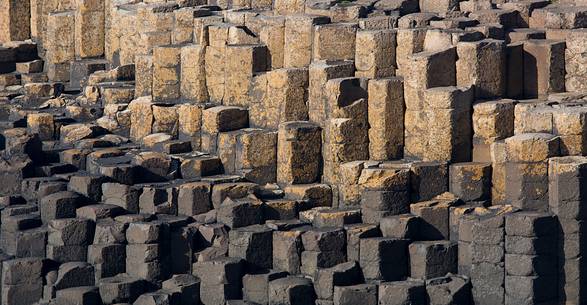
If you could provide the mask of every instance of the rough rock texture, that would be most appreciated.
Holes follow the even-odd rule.
[[[0,0],[0,305],[475,305],[587,304],[587,265],[585,261],[587,204],[587,1],[579,0]]]

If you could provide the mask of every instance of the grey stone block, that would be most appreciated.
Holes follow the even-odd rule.
[[[457,273],[457,261],[458,257],[457,250],[457,244],[449,241],[425,241],[423,242],[415,242],[409,245],[409,255],[411,277],[421,279],[429,279],[444,276],[448,273]]]
[[[410,178],[412,202],[416,202],[430,200],[436,196],[448,191],[449,177],[448,165],[444,162],[414,162],[410,168],[411,176]]]
[[[316,297],[311,279],[299,277],[289,276],[288,277],[277,279],[269,283],[269,305],[312,305],[315,303]]]
[[[396,239],[379,237],[362,239],[360,245],[361,249],[359,262],[362,268],[365,279],[374,280],[384,280],[388,281],[399,280],[406,276],[408,272],[408,241],[403,239]]]
[[[67,246],[47,244],[46,251],[46,257],[59,263],[86,261],[87,259],[87,252],[88,246],[84,245],[75,245]]]
[[[334,286],[334,305],[351,305],[355,304],[376,305],[378,304],[378,300],[377,291],[378,293],[377,285],[373,284],[358,284],[360,285],[344,286]]]
[[[77,218],[89,219],[93,221],[97,221],[101,219],[112,218],[120,215],[125,214],[125,210],[117,205],[105,204],[94,204],[78,208],[76,211]]]
[[[329,268],[341,263],[345,262],[345,258],[344,253],[333,251],[324,252],[318,251],[303,251],[301,254],[301,264],[300,272],[311,277],[314,277],[317,271],[321,268]]]
[[[382,218],[380,224],[380,229],[384,237],[392,238],[405,239],[417,239],[419,235],[420,220],[419,217],[409,214],[403,214],[401,215],[393,216]]]
[[[79,172],[70,178],[68,185],[68,190],[75,192],[84,196],[91,202],[99,202],[102,197],[102,184],[107,182],[107,177],[95,174],[91,174],[86,172]]]
[[[87,259],[89,263],[93,265],[95,274],[96,282],[100,279],[108,277],[112,277],[118,274],[125,272],[126,264],[126,249],[125,245],[117,244],[94,244],[89,246],[88,247],[88,255]]]
[[[115,220],[109,219],[103,219],[97,221],[95,227],[95,231],[94,235],[93,244],[122,244],[126,243],[126,231],[129,225],[128,223],[120,222]]]
[[[270,282],[277,279],[286,277],[288,274],[287,272],[270,270],[266,272],[257,274],[248,274],[243,277],[243,299],[248,302],[263,305],[269,304],[269,299],[268,291]]]
[[[92,243],[95,230],[95,225],[93,221],[87,219],[69,218],[57,219],[50,221],[48,229],[48,243],[57,246],[86,246]]]
[[[272,251],[272,230],[263,225],[253,225],[234,229],[229,232],[229,256],[241,258],[245,260],[247,265],[251,270],[260,269],[272,269]]]
[[[547,276],[556,275],[558,272],[558,261],[557,257],[553,256],[539,255],[541,256],[532,255],[508,254],[505,255],[505,268],[507,275],[516,276]]]
[[[471,163],[458,163],[450,165],[450,179],[449,188],[450,192],[454,194],[465,202],[472,201],[485,200],[490,198],[491,192],[491,164],[487,163],[469,162]]]
[[[237,228],[261,223],[264,219],[263,212],[262,214],[263,205],[246,199],[240,200],[232,200],[228,197],[217,210],[217,220],[231,228]]]
[[[377,237],[382,235],[377,225],[371,224],[353,224],[345,226],[346,235],[347,239],[346,242],[346,246],[347,260],[352,261],[359,261],[360,257],[360,241],[362,238]]]
[[[224,257],[208,261],[196,262],[193,266],[193,274],[199,278],[200,278],[203,284],[211,285],[216,284],[234,284],[240,287],[243,274],[244,274],[244,267],[242,259],[238,258],[230,258]]]
[[[101,305],[102,301],[100,296],[98,287],[92,286],[83,286],[81,287],[74,287],[61,290],[57,291],[56,296],[55,302],[58,304],[69,305]]]
[[[196,277],[192,275],[186,274],[177,274],[172,276],[169,280],[167,280],[162,283],[162,288],[166,290],[170,291],[177,295],[176,299],[179,304],[196,304],[200,303],[200,280]]]
[[[119,206],[127,211],[131,213],[139,213],[139,205],[138,200],[140,195],[138,191],[130,186],[124,184],[114,183],[102,183],[102,201],[106,204],[111,204]]]
[[[73,192],[66,191],[62,191],[47,196],[42,198],[39,204],[41,213],[42,220],[46,223],[54,219],[67,218],[76,217],[76,209],[83,204],[83,198],[79,195]]]
[[[93,266],[85,262],[70,262],[60,265],[58,271],[58,275],[56,280],[53,285],[55,289],[59,290],[69,288],[83,286],[93,286],[95,283],[94,269]]]
[[[302,263],[302,259],[301,257],[303,248],[301,236],[304,230],[294,230],[290,231],[274,231],[272,236],[273,260],[273,267],[274,269],[286,271],[292,274],[296,274],[300,273],[300,267]]]
[[[302,240],[305,251],[322,251],[326,252],[335,251],[344,251],[345,247],[346,239],[345,231],[340,228],[323,228],[319,229],[313,229],[306,232],[302,234]]]
[[[412,304],[415,305],[423,305],[427,304],[425,281],[416,280],[407,280],[405,281],[384,282],[379,284],[378,293],[379,304],[394,305]]]
[[[154,243],[159,242],[163,234],[162,224],[158,222],[133,222],[135,223],[130,223],[126,231],[126,239],[129,244],[137,244]]]
[[[373,210],[382,211],[386,211],[390,213],[390,215],[397,215],[407,213],[409,212],[409,206],[410,200],[408,192],[404,191],[403,192],[391,191],[373,191],[369,190],[362,193],[361,198],[361,207]]]
[[[319,299],[332,299],[335,286],[347,286],[359,284],[363,281],[361,270],[357,262],[353,261],[340,264],[330,268],[320,269],[316,272],[316,276],[314,280],[314,286],[316,294]]]
[[[513,213],[507,215],[505,228],[507,236],[508,235],[530,237],[544,236],[554,234],[557,232],[556,227],[556,219],[551,214],[538,212],[530,212],[524,211],[522,212]]]
[[[100,295],[105,304],[111,304],[127,302],[133,302],[148,289],[147,283],[143,280],[124,274],[120,274],[116,276],[101,279],[98,284]]]
[[[433,305],[448,304],[471,304],[471,282],[466,278],[455,275],[447,275],[447,276],[429,280],[426,283],[426,289],[428,296],[429,304]]]

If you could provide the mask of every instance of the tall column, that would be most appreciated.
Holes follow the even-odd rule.
[[[560,230],[558,237],[558,251],[559,299],[564,304],[584,304],[587,299],[587,271],[587,264],[582,256],[587,242],[584,237],[587,232],[587,227],[584,220],[587,219],[587,157],[562,157],[549,159],[549,210],[557,216]]]
[[[30,1],[14,0],[0,0],[0,43],[11,41],[23,41],[29,39],[31,35],[30,18],[31,12]]]

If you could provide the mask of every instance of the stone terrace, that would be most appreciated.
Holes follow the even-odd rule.
[[[587,0],[529,0],[176,0],[0,0],[0,305],[296,305],[587,305],[587,210],[587,28]]]

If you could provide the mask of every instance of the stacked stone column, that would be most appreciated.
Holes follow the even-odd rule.
[[[539,304],[557,301],[558,289],[557,258],[556,253],[558,230],[555,217],[550,214],[541,212],[522,212],[507,214],[505,221],[506,240],[505,253],[505,304]]]
[[[313,61],[324,60],[332,61],[343,60],[350,60],[355,58],[355,43],[358,27],[356,23],[338,23],[336,24],[327,24],[317,25],[314,27],[313,48],[312,57]]]
[[[128,225],[124,223],[110,220],[104,220],[96,223],[96,228],[93,243],[88,248],[88,256],[87,261],[94,266],[94,270],[96,283],[102,278],[114,276],[125,271],[126,259],[122,259],[126,257],[126,242],[125,231]]]
[[[70,218],[64,218],[51,220],[48,227],[47,246],[47,257],[59,263],[87,261],[88,246],[92,243],[92,238],[94,234],[95,226],[94,222],[88,219]],[[73,231],[78,234],[69,234]]]
[[[169,101],[179,99],[181,96],[181,47],[177,46],[164,46],[154,48],[153,53],[153,84],[152,89],[153,101]]]
[[[546,102],[538,99],[533,100],[518,102],[515,106],[514,114],[515,118],[514,123],[514,134],[527,133],[553,133],[553,115],[552,108],[548,106]]]
[[[410,275],[411,278],[424,280],[436,278],[443,276],[449,273],[456,273],[458,256],[457,249],[457,243],[450,241],[417,241],[419,242],[414,242],[409,245]]]
[[[265,19],[266,22],[259,32],[259,40],[267,46],[269,53],[268,64],[271,69],[278,69],[283,67],[284,61],[284,47],[285,25],[285,17],[281,16],[276,16],[268,18]]]
[[[303,248],[301,236],[307,228],[296,228],[289,231],[274,231],[272,238],[273,253],[272,258],[273,258],[272,267],[277,270],[281,270],[293,274],[299,274],[301,270],[302,259],[301,255]]]
[[[78,1],[75,16],[75,52],[76,58],[80,59],[98,57],[104,55],[105,30],[105,11],[104,0],[98,1]]]
[[[174,10],[176,6],[170,3],[150,4],[138,6],[136,10],[136,15],[130,15],[134,18],[125,18],[122,20],[134,21],[136,25],[134,29],[124,33],[120,40],[121,52],[121,64],[133,63],[137,54],[146,55],[151,54],[152,49],[157,46],[172,44],[172,32],[173,32],[175,15]],[[119,6],[119,8],[124,8],[124,6]]]
[[[38,47],[39,55],[44,55],[43,41],[46,34],[47,26],[47,19],[49,11],[50,6],[54,5],[51,1],[31,0],[30,3],[30,33],[31,39],[37,43]]]
[[[179,106],[177,111],[178,115],[178,135],[179,139],[190,140],[193,149],[199,149],[201,144],[202,119],[202,115],[203,107],[200,105],[187,104],[187,103]]]
[[[242,295],[242,278],[245,272],[245,267],[241,258],[220,257],[210,260],[193,263],[193,274],[201,279],[200,294],[200,299],[203,304],[208,305],[219,305],[226,304],[227,300],[241,299]]]
[[[529,97],[545,97],[547,94],[555,92],[563,92],[565,89],[565,44],[563,41],[549,40],[529,40],[524,43],[524,96]]]
[[[279,124],[290,121],[303,121],[308,119],[308,109],[306,104],[306,100],[308,95],[308,70],[305,68],[285,68],[270,71],[263,75],[256,77],[255,81],[260,85],[261,96],[259,97],[256,90],[253,90],[252,98],[250,98],[251,124],[254,126],[273,129],[278,129]]]
[[[278,136],[277,163],[277,182],[283,184],[302,184],[313,183],[319,178],[320,172],[321,129],[317,126],[308,122],[294,121],[284,123],[280,125]]]
[[[248,112],[244,109],[232,106],[218,106],[205,109],[202,113],[202,124],[201,149],[206,152],[213,153],[217,152],[218,146],[218,140],[220,132],[228,132],[248,127]]]
[[[449,177],[449,191],[465,202],[478,203],[488,202],[491,197],[491,183],[492,171],[490,163],[474,162],[469,162],[465,163],[455,163],[450,166]]]
[[[473,107],[473,161],[478,162],[491,162],[491,144],[504,139],[513,135],[514,129],[514,111],[515,101],[507,99],[498,100],[476,103]]]
[[[524,71],[523,67],[524,63],[524,41],[518,41],[510,43],[506,46],[506,59],[507,63],[506,72],[506,96],[510,98],[519,98],[523,96],[524,92]]]
[[[472,293],[475,304],[485,304],[492,305],[505,304],[505,214],[507,209],[493,208],[489,210],[473,216],[472,225],[462,227],[464,234],[469,235],[464,231],[468,228],[471,229],[471,242],[470,246],[471,266],[471,282],[473,286]]]
[[[423,112],[425,124],[419,132],[414,134],[410,134],[409,141],[406,137],[406,149],[408,149],[409,155],[413,156],[409,148],[416,146],[413,144],[421,145],[425,143],[425,146],[420,146],[419,152],[414,156],[418,156],[425,160],[438,161],[467,162],[471,160],[472,136],[473,132],[471,118],[473,95],[472,87],[465,88],[459,87],[440,87],[427,90],[423,92],[424,109]],[[422,124],[421,121],[416,124]],[[406,127],[408,122],[406,119]]]
[[[223,99],[225,94],[224,90],[225,78],[226,47],[228,38],[228,25],[222,24],[216,24],[208,26],[208,34],[209,44],[206,48],[205,59],[206,80],[210,101],[220,103]]]
[[[428,159],[426,149],[429,137],[429,131],[434,130],[428,123],[432,121],[428,117],[431,110],[425,106],[424,91],[430,88],[438,87],[451,86],[456,85],[456,73],[455,62],[456,52],[454,48],[444,50],[435,52],[422,52],[407,56],[407,60],[404,61],[404,66],[399,65],[405,79],[404,86],[404,96],[406,108],[405,117],[405,136],[404,157],[411,157],[423,159]],[[450,132],[443,130],[443,134],[450,136]],[[398,43],[400,43],[399,36],[398,32]]]
[[[210,10],[204,9],[200,9],[191,7],[187,7],[174,11],[174,22],[171,40],[174,44],[178,44],[189,43],[193,42],[194,24],[194,19],[197,17],[201,17],[206,16],[211,14]]]
[[[167,262],[161,261],[164,256],[164,249],[160,243],[164,238],[164,234],[166,229],[162,223],[150,222],[138,222],[130,224],[126,232],[126,238],[128,243],[126,247],[126,274],[133,277],[152,281],[162,279],[162,275],[168,270],[163,270],[162,264]]]
[[[141,22],[140,13],[135,10],[128,8],[119,6],[116,10],[117,14],[114,22],[120,25],[115,27],[117,36],[114,53],[112,60],[115,65],[124,65],[133,63],[137,54],[137,48],[138,50],[143,43],[140,43],[141,37],[139,29]]]
[[[47,69],[49,80],[66,82],[69,81],[70,61],[75,59],[75,11],[65,11],[67,12],[50,13],[47,19],[47,38],[45,48],[47,49],[46,60]]]
[[[378,78],[394,76],[396,68],[396,60],[395,56],[396,50],[396,40],[397,30],[358,31],[356,35],[355,62],[356,69],[355,76],[360,77]]]
[[[277,13],[281,15],[288,15],[300,13],[303,13],[305,8],[305,2],[296,0],[297,1],[277,0],[275,1],[274,2],[274,8]]]
[[[586,246],[584,221],[585,217],[587,182],[587,157],[561,157],[549,159],[549,207],[551,212],[557,216],[558,224],[560,231],[557,237],[559,246],[557,253],[558,257],[559,299],[567,304],[581,304],[585,302],[585,274],[587,266],[582,255]]]
[[[153,76],[153,55],[137,55],[135,58],[135,98],[145,96],[149,96],[152,94]]]
[[[226,58],[231,59],[226,61],[225,92],[223,103],[227,105],[246,106],[250,103],[248,94],[250,85],[253,79],[253,74],[267,69],[268,52],[266,47],[262,45],[229,45],[226,49]]]
[[[525,210],[544,211],[548,211],[548,158],[559,155],[559,138],[551,134],[535,133],[529,133],[527,134],[521,134],[505,139],[507,157],[506,172],[506,198],[514,206]]]
[[[552,114],[553,118],[553,129],[560,139],[560,156],[573,155],[587,155],[587,107],[571,107],[562,107],[554,110]]]
[[[55,122],[53,114],[47,113],[40,113],[36,114],[29,114],[27,117],[27,127],[30,132],[39,135],[40,140],[52,140],[55,135]]]
[[[304,251],[301,252],[301,264],[300,271],[304,274],[316,279],[320,268],[329,268],[346,261],[346,249],[345,245],[346,239],[346,232],[340,228],[315,228],[301,234],[301,239]]]
[[[408,168],[367,168],[362,170],[358,183],[360,190],[362,219],[364,223],[369,223],[376,224],[383,218],[388,216],[404,214],[409,212],[410,195],[409,190],[410,173]]]
[[[458,241],[458,272],[463,275],[470,276],[472,267],[472,251],[471,245],[473,238],[472,229],[478,219],[478,215],[468,209],[463,210],[455,208],[452,213],[461,212],[458,222],[457,234],[451,234],[450,238],[454,241]]]
[[[309,66],[308,79],[309,86],[308,99],[308,116],[310,121],[319,125],[323,128],[325,127],[326,121],[330,114],[329,105],[325,100],[325,96],[324,87],[329,80],[339,78],[352,77],[355,69],[352,61],[340,62],[333,62],[320,61],[318,62],[314,62]]]
[[[130,112],[130,137],[135,140],[140,141],[144,137],[151,134],[153,121],[153,103],[150,97],[143,97],[138,99],[134,100],[129,104],[128,108]]]
[[[364,160],[369,158],[369,139],[367,125],[368,127],[368,104],[365,98],[368,96],[366,80],[358,78],[343,78],[328,81],[326,85],[326,93],[324,98],[330,113],[329,118],[326,122],[327,126],[325,127],[323,143],[323,181],[329,183],[339,183],[338,177],[341,163],[359,160]]]
[[[114,11],[116,7],[113,0],[105,0],[104,3],[104,56],[108,59],[112,59],[113,55],[113,47],[112,43],[114,42],[114,37],[113,33],[115,29],[113,25],[113,20],[115,12]]]
[[[587,90],[587,76],[581,67],[587,65],[587,56],[585,55],[587,51],[587,30],[581,29],[576,29],[571,31],[566,40],[565,61],[566,80],[565,83],[567,91],[574,92],[581,92]]]
[[[362,269],[364,278],[368,280],[398,281],[407,276],[409,272],[408,261],[408,247],[409,241],[405,239],[400,239],[379,237],[361,239],[360,244],[360,257],[359,261]]]
[[[159,104],[157,105],[153,105],[153,120],[152,131],[154,134],[159,133],[164,133],[173,137],[177,135],[176,125],[178,120],[177,106],[170,104]]]
[[[496,205],[499,204],[509,204],[506,197],[507,174],[506,170],[506,166],[508,162],[506,152],[506,145],[504,141],[499,141],[492,144],[490,148],[491,153],[492,171],[492,181],[491,192],[492,204]]]
[[[0,234],[0,241],[2,241],[1,250],[7,255],[12,255],[16,257],[40,257],[45,255],[45,243],[47,236],[47,228],[42,226],[41,218],[38,207],[31,205],[8,207],[3,210],[1,219],[2,223]]]
[[[505,87],[506,83],[505,79],[506,59],[505,45],[503,41],[489,39],[475,42],[462,42],[458,43],[457,48],[458,60],[456,64],[457,70],[457,86],[474,86],[475,98],[479,99],[503,96],[505,92]],[[487,62],[493,65],[492,69],[487,69]]]
[[[181,48],[181,81],[180,90],[182,99],[193,102],[202,103],[206,102],[208,99],[208,90],[206,85],[205,62],[205,58],[206,46],[199,44],[201,45],[187,45]],[[147,64],[143,66],[148,66],[148,62]]]
[[[324,24],[330,22],[328,17],[304,15],[293,15],[287,17],[285,23],[284,67],[289,68],[297,68],[306,67],[312,62],[314,35],[314,26]]]
[[[409,76],[408,70],[410,66],[410,56],[416,53],[422,52],[424,49],[424,43],[427,31],[427,28],[402,28],[397,30],[396,40],[397,44],[396,51],[396,61],[398,69],[396,74],[402,76]]]
[[[404,133],[404,112],[403,81],[399,78],[388,78],[390,79],[373,80],[369,82],[368,93],[369,138],[369,151],[370,159],[375,160],[383,160],[398,159],[403,155]]]
[[[223,22],[223,16],[211,15],[213,16],[206,16],[193,19],[193,42],[204,46],[208,46],[210,41],[208,34],[208,30],[209,26],[214,24]]]
[[[0,43],[3,43],[11,41],[23,41],[30,38],[31,30],[30,21],[31,7],[29,1],[7,0],[2,0],[0,3]]]
[[[225,173],[236,173],[244,176],[250,181],[258,183],[267,183],[276,181],[277,154],[277,132],[250,128],[230,132],[220,133],[218,140],[218,153],[224,168]]]
[[[22,258],[20,259],[3,260],[1,270],[2,280],[2,284],[0,289],[1,293],[1,304],[31,304],[42,298],[43,294],[43,260],[39,258]]]
[[[361,187],[359,184],[359,179],[361,176],[363,170],[370,165],[374,167],[378,166],[378,162],[360,161],[354,161],[350,162],[344,163],[340,165],[340,175],[338,178],[338,185],[334,185],[333,194],[334,199],[332,204],[335,206],[356,206],[360,205],[361,199]]]
[[[272,247],[273,241],[273,234],[272,230],[262,225],[254,225],[246,227],[233,229],[229,233],[229,242],[228,253],[230,257],[236,257],[241,258],[246,261],[246,266],[248,271],[263,270],[267,270],[272,268],[273,262],[273,251]]]
[[[507,99],[476,103],[473,107],[473,155],[472,157],[474,162],[492,162],[492,200],[493,204],[503,203],[505,196],[505,187],[506,183],[505,174],[505,148],[504,139],[514,134],[514,117],[515,101]]]

